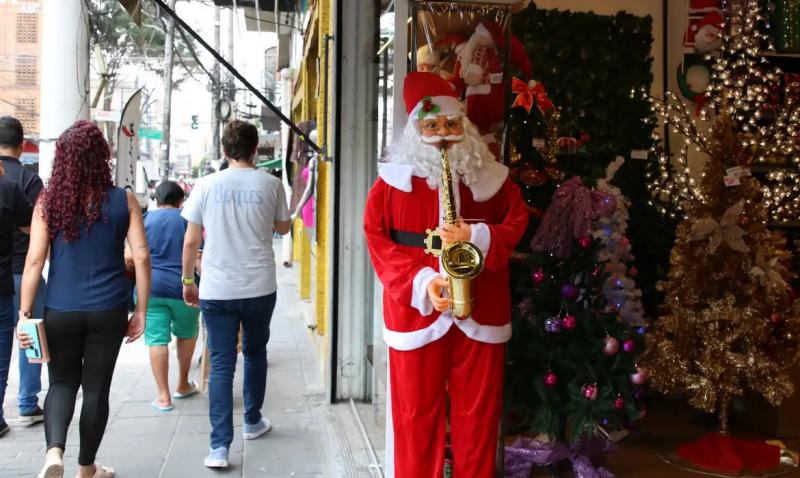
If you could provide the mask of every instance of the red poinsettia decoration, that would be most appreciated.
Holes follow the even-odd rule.
[[[547,93],[542,83],[531,81],[530,84],[523,81],[515,77],[512,82],[512,93],[518,94],[512,107],[523,107],[529,113],[535,103],[542,113],[546,113],[554,108],[554,105],[547,95]]]

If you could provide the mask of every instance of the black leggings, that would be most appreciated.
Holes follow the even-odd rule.
[[[103,437],[109,414],[109,394],[113,373],[121,344],[127,330],[127,306],[111,310],[96,312],[67,312],[45,311],[45,328],[51,360],[48,365],[50,383],[45,402],[44,417],[47,448],[65,448],[68,429],[73,416],[78,389],[82,386],[83,398],[80,420],[80,450],[78,460],[81,467],[94,464],[96,454]]]

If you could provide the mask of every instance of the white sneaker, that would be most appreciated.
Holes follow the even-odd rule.
[[[229,450],[224,447],[219,447],[221,448],[211,449],[209,454],[204,461],[204,465],[209,468],[227,468],[229,464],[228,458],[229,454]]]
[[[271,430],[271,423],[267,418],[263,417],[258,423],[252,425],[245,423],[243,425],[243,439],[248,440],[255,439],[265,434]]]

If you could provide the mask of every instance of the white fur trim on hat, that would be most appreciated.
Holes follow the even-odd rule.
[[[423,119],[434,118],[441,115],[454,116],[465,116],[464,104],[457,98],[453,96],[432,96],[431,100],[440,110],[435,113],[426,115]],[[419,119],[418,114],[424,103],[424,99],[416,105],[409,115],[409,120]]]

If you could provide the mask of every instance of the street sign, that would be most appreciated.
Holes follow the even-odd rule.
[[[140,138],[145,139],[159,140],[159,141],[163,139],[163,133],[161,130],[157,130],[153,129],[140,127],[138,130],[138,134]]]

